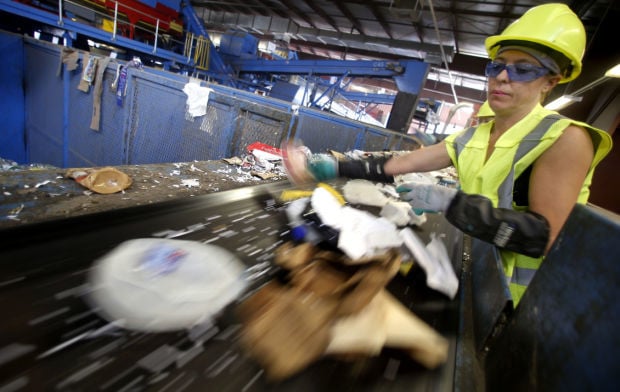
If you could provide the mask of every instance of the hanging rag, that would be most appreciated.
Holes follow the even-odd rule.
[[[58,68],[57,72],[57,76],[61,76],[63,64],[65,67],[66,71],[72,71],[78,68],[79,53],[78,51],[67,47],[63,47]]]
[[[93,94],[93,108],[91,122],[90,127],[92,130],[99,131],[100,126],[101,108],[101,97],[103,89],[103,82],[104,74],[111,59],[108,57],[100,59],[99,58],[95,80],[95,84]]]
[[[184,86],[183,91],[188,97],[187,100],[187,109],[192,118],[205,115],[207,111],[207,107],[209,98],[209,95],[213,90],[209,88],[200,86],[198,83],[193,82],[189,82]]]

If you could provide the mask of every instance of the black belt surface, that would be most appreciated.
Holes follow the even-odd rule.
[[[459,299],[450,300],[426,287],[424,273],[416,268],[408,277],[397,275],[388,286],[389,291],[418,316],[450,341],[448,362],[435,370],[427,370],[398,350],[385,349],[380,356],[351,362],[328,358],[319,360],[297,375],[277,384],[266,382],[259,366],[245,355],[237,344],[239,325],[230,306],[213,324],[175,333],[141,333],[114,328],[92,310],[84,300],[87,273],[93,262],[125,240],[148,237],[168,237],[205,242],[221,246],[236,254],[248,266],[271,261],[274,249],[288,239],[288,228],[282,207],[275,202],[273,195],[291,186],[287,184],[271,184],[244,188],[186,199],[0,230],[0,300],[3,312],[0,327],[0,389],[15,390],[128,391],[330,391],[449,391],[454,390],[455,354],[459,324]],[[426,243],[431,232],[441,233],[457,272],[460,268],[462,248],[459,234],[440,215],[428,215],[429,221],[417,232]],[[274,267],[255,284],[269,280],[275,272]]]

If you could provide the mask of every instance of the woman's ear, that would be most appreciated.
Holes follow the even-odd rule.
[[[545,78],[545,82],[541,88],[540,95],[540,102],[543,103],[549,95],[550,93],[560,80],[561,76],[555,75],[557,76],[552,76]]]
[[[545,83],[542,87],[542,94],[545,95],[549,93],[557,85],[561,78],[560,76],[556,75],[545,78],[547,79]]]

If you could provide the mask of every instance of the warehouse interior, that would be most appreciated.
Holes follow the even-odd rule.
[[[508,293],[497,248],[462,233],[439,214],[424,214],[425,223],[411,226],[425,250],[439,238],[459,291],[446,294],[428,281],[432,274],[410,247],[401,268],[388,277],[355,274],[343,285],[356,294],[352,281],[373,282],[386,310],[397,320],[414,336],[407,350],[386,344],[373,352],[325,355],[325,337],[310,329],[321,319],[312,307],[268,308],[276,298],[295,298],[292,291],[274,291],[249,307],[248,297],[278,282],[297,282],[286,275],[277,252],[296,236],[286,195],[304,198],[322,188],[338,196],[349,184],[342,180],[311,190],[294,185],[282,164],[282,142],[300,139],[311,152],[394,154],[427,147],[479,121],[477,114],[487,94],[485,37],[500,33],[528,9],[546,1],[352,0],[0,0],[0,52],[7,66],[0,78],[3,129],[0,133],[0,299],[7,315],[0,338],[0,390],[115,390],[236,391],[363,390],[372,391],[617,390],[618,307],[619,245],[612,239],[620,235],[620,186],[617,181],[620,92],[620,49],[616,43],[620,5],[615,0],[562,0],[580,17],[588,40],[579,79],[557,86],[543,104],[569,98],[557,112],[608,132],[616,144],[594,173],[588,205],[577,205],[517,308]],[[223,301],[232,289],[245,292],[214,314],[201,313],[201,320],[186,328],[150,329],[130,328],[130,317],[110,317],[102,311],[94,267],[131,239],[187,240],[238,261],[244,286],[225,285],[224,268],[212,303]],[[174,314],[177,309],[164,303],[175,295],[131,295],[120,285],[110,291],[129,303],[136,297]],[[366,346],[380,327],[366,323],[359,331]],[[431,174],[443,184],[455,184],[459,179],[449,170]],[[247,344],[246,318],[251,318],[261,336]],[[332,284],[333,271],[318,268],[310,273]],[[96,175],[112,177],[109,191],[97,188]],[[298,369],[285,377],[274,377],[276,357],[281,369]],[[385,332],[386,340],[403,338],[398,328]],[[346,203],[377,215],[377,207]],[[276,352],[260,352],[268,343],[275,340]],[[209,294],[188,289],[178,296]],[[355,338],[355,327],[341,336]],[[308,224],[321,226],[313,213]]]

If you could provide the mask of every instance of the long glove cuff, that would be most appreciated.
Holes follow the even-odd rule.
[[[394,177],[385,173],[384,170],[384,164],[390,158],[381,156],[382,157],[372,157],[364,159],[344,160],[338,162],[338,169],[340,176],[352,179],[364,179],[377,182],[390,183],[394,182]]]
[[[465,233],[501,248],[512,251],[532,257],[538,257],[543,256],[549,239],[549,225],[547,220],[541,215],[531,212],[518,212],[513,210],[493,207],[491,200],[481,195],[470,195],[459,191],[450,204],[445,215],[448,221]]]

